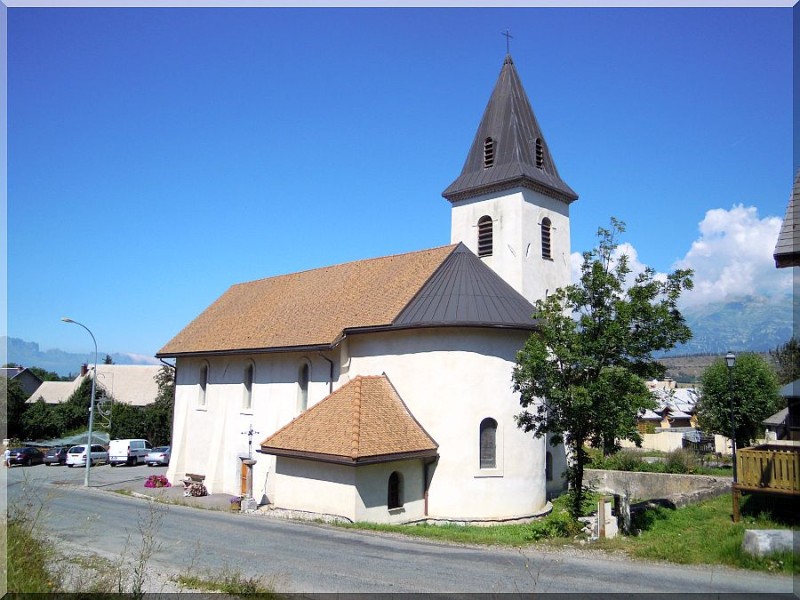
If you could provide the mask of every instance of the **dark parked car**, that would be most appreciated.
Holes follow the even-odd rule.
[[[57,464],[61,465],[66,464],[67,452],[67,447],[52,447],[45,453],[44,460],[45,465],[49,466],[52,464]]]
[[[44,455],[37,448],[29,447],[11,448],[9,459],[11,465],[17,464],[26,466],[30,466],[36,464],[40,464],[44,462]]]

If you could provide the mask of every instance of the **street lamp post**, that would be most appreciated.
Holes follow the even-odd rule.
[[[729,386],[730,410],[731,432],[732,461],[733,473],[733,483],[737,484],[737,470],[736,447],[736,440],[733,391],[733,374],[732,374],[736,359],[736,355],[730,351],[725,355],[725,360],[727,365],[729,377]]]
[[[84,486],[89,487],[90,476],[91,456],[92,441],[94,414],[95,384],[96,386],[97,368],[98,356],[96,339],[90,329],[83,324],[66,317],[62,317],[61,320],[66,323],[70,323],[78,325],[86,330],[92,338],[94,344],[95,350],[94,373],[92,377],[89,416],[88,434],[87,438]]]

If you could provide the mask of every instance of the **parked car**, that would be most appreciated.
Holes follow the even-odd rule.
[[[66,463],[68,467],[79,466],[86,466],[86,445],[77,445],[72,447],[68,450]],[[90,466],[100,462],[108,462],[109,455],[105,448],[101,445],[96,444],[91,446]]]
[[[145,456],[145,463],[151,466],[162,465],[168,465],[171,457],[171,446],[160,446],[155,448],[154,448]]]
[[[146,456],[153,448],[149,441],[142,439],[119,439],[110,441],[109,448],[109,463],[113,467],[119,464],[134,465],[145,462]]]
[[[66,447],[52,447],[44,454],[44,464],[48,466],[55,464],[62,465],[66,463],[68,448]]]
[[[36,464],[42,464],[44,460],[44,456],[42,452],[36,448],[32,447],[19,447],[10,450],[9,463],[12,465],[17,464],[25,466],[30,466]]]

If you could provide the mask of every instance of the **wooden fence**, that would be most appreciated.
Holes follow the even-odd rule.
[[[742,449],[737,452],[737,482],[733,487],[733,518],[735,523],[740,517],[740,498],[742,493],[786,494],[791,495],[800,495],[800,446],[777,446],[766,445]]]

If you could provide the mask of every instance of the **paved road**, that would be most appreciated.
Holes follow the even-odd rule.
[[[159,547],[150,564],[163,572],[218,572],[227,566],[246,576],[260,575],[271,581],[278,591],[311,593],[404,592],[470,593],[475,592],[541,592],[624,593],[638,592],[749,593],[792,593],[792,579],[721,568],[693,568],[600,558],[595,554],[461,547],[262,517],[173,506],[167,507],[97,489],[87,489],[66,482],[78,475],[78,485],[83,476],[61,469],[40,467],[14,468],[8,474],[8,503],[17,503],[22,498],[45,498],[46,510],[41,518],[44,527],[60,538],[74,544],[91,547],[104,554],[133,553],[141,542],[140,524],[157,533]],[[98,467],[92,473],[97,484],[125,477],[143,477],[157,470]]]

